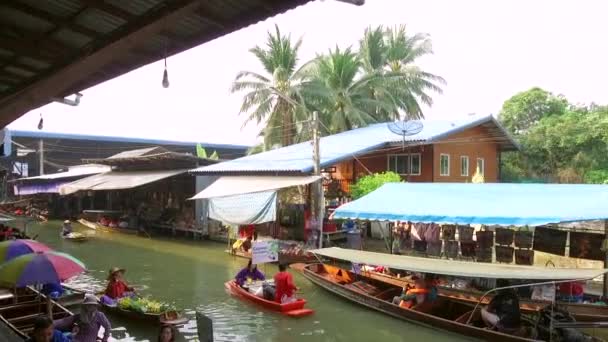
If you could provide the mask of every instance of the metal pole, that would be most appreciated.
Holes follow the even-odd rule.
[[[608,297],[608,274],[605,273],[603,277],[603,294],[604,302]],[[606,246],[606,241],[608,238],[608,220],[604,220],[604,230],[605,234],[603,246]],[[604,268],[608,268],[608,250],[607,250],[605,251],[604,252]]]
[[[44,146],[43,141],[41,138],[39,141],[39,175],[44,175]]]
[[[314,209],[313,216],[315,218],[318,225],[319,233],[319,248],[322,248],[323,240],[323,220],[324,198],[323,192],[322,179],[320,179],[314,183],[313,207]],[[313,114],[313,125],[312,129],[313,137],[313,169],[314,175],[319,176],[321,175],[320,158],[320,142],[319,131],[318,112],[314,111]]]

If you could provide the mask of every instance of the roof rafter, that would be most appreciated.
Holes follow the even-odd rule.
[[[85,4],[90,7],[100,10],[125,21],[130,21],[137,17],[137,16],[123,9],[106,3],[102,0],[80,0],[80,2]]]

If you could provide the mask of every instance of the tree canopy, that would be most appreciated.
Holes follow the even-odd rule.
[[[508,181],[539,180],[550,182],[577,183],[601,183],[608,182],[608,106],[589,105],[583,106],[570,104],[563,96],[557,97],[546,91],[538,88],[534,88],[528,91],[520,93],[505,102],[499,118],[505,127],[515,134],[522,146],[522,152],[505,155],[503,159],[503,179]]]
[[[359,178],[355,184],[351,185],[351,195],[353,199],[357,199],[368,194],[373,191],[377,189],[386,183],[392,183],[401,182],[401,176],[394,172],[389,171],[382,173],[377,173],[369,175]]]

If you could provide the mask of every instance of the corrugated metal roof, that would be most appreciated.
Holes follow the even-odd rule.
[[[308,173],[313,171],[312,154],[313,156],[311,141],[289,146],[212,165],[198,168],[191,172],[198,173],[272,172],[293,172]],[[320,143],[320,151],[321,167],[329,167],[340,161],[349,159],[354,156],[367,153],[394,142],[402,142],[402,137],[391,132],[388,128],[386,123],[380,123],[321,138]],[[422,132],[405,138],[409,142],[424,142],[428,143],[442,139],[449,135],[457,133],[466,129],[489,123],[495,124],[503,132],[505,137],[515,146],[516,144],[492,116],[481,117],[459,120],[443,120],[423,121],[424,126]]]

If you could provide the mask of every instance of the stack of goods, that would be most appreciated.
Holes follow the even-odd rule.
[[[160,314],[169,311],[173,311],[174,309],[171,305],[164,303],[152,300],[145,298],[134,298],[126,297],[119,299],[117,305],[121,310],[132,311],[141,313],[154,314]]]
[[[456,225],[442,225],[442,238],[445,242],[445,249],[444,254],[449,258],[454,259],[458,257],[459,249],[458,241],[456,241]]]
[[[457,227],[458,231],[458,238],[460,242],[460,248],[462,257],[467,258],[474,258],[476,254],[475,253],[475,242],[473,241],[473,237],[474,229],[469,226],[460,225]]]
[[[279,249],[279,261],[283,263],[287,263],[302,262],[311,261],[315,259],[314,255],[306,251],[302,242],[290,241],[281,241]]]

